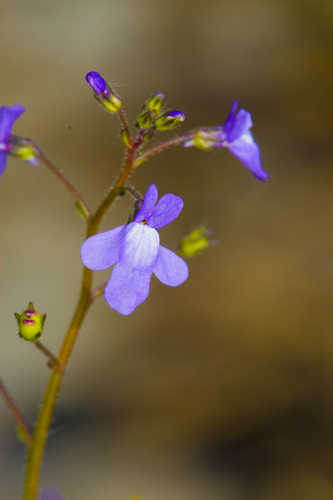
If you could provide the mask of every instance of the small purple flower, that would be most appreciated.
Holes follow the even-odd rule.
[[[185,148],[193,146],[200,149],[209,150],[216,147],[225,147],[245,165],[252,173],[256,178],[263,182],[269,178],[268,173],[262,168],[259,148],[250,131],[253,124],[251,115],[248,111],[241,109],[236,113],[238,104],[236,100],[232,106],[229,114],[223,126],[219,126],[214,128],[201,128],[188,140],[184,144]]]
[[[43,488],[42,492],[41,490],[40,500],[63,500],[63,498],[57,489],[53,488]]]
[[[9,107],[3,106],[0,107],[0,175],[3,173],[6,167],[7,157],[12,148],[11,141],[10,143],[12,129],[16,120],[24,113],[25,109],[22,105],[17,104]]]
[[[268,173],[262,168],[260,156],[260,151],[258,146],[254,139],[250,130],[253,125],[251,114],[247,111],[241,108],[236,114],[238,103],[236,100],[232,105],[230,112],[224,124],[220,129],[220,135],[219,139],[222,141],[221,146],[227,147],[231,153],[239,159],[252,173],[256,178],[263,182],[267,180],[269,177]]]
[[[183,207],[183,200],[179,197],[172,194],[166,194],[156,204],[158,197],[158,189],[153,183],[147,190],[141,206],[134,217],[133,222],[93,236],[87,239],[81,247],[81,257],[84,265],[93,270],[103,270],[115,264],[109,281],[105,288],[104,296],[110,307],[124,315],[129,315],[148,297],[152,272],[163,283],[170,286],[179,286],[188,278],[188,267],[184,260],[170,250],[160,245],[158,229],[168,224],[178,217]]]

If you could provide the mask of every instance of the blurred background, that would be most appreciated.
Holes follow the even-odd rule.
[[[90,206],[95,207],[118,172],[123,159],[118,120],[98,108],[84,79],[85,72],[96,69],[115,86],[124,99],[131,123],[145,100],[156,89],[167,93],[169,106],[183,110],[187,117],[183,130],[223,123],[233,100],[253,113],[255,138],[261,147],[263,165],[272,177],[265,186],[252,177],[249,171],[226,151],[172,150],[144,164],[130,181],[143,193],[149,184],[156,183],[161,195],[169,191],[184,197],[185,207],[177,222],[161,231],[162,243],[174,249],[183,235],[201,222],[213,229],[214,245],[205,254],[189,262],[191,279],[175,290],[153,280],[150,298],[127,319],[117,314],[100,298],[89,313],[65,376],[45,454],[41,484],[58,486],[66,500],[126,500],[134,494],[144,500],[227,500],[330,499],[333,493],[333,306],[333,128],[332,71],[333,39],[333,3],[329,0],[182,1],[48,0],[2,0],[0,25],[1,105],[23,104],[28,110],[15,126],[16,134],[33,138],[83,193]],[[22,311],[30,300],[48,316],[43,341],[56,353],[77,300],[81,271],[79,253],[85,226],[74,209],[72,199],[50,172],[10,158],[0,184],[1,257],[0,348],[1,376],[32,426],[49,376],[42,354],[18,337],[13,311]],[[0,400],[0,500],[20,500],[26,457],[7,409]],[[105,218],[103,230],[127,221],[130,200],[121,199]],[[96,285],[106,279],[109,273],[97,273]]]

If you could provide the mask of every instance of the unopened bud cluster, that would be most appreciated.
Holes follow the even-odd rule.
[[[136,119],[136,127],[142,130],[154,130],[165,131],[173,129],[185,120],[185,114],[179,110],[164,111],[165,99],[164,93],[157,92],[147,99]]]

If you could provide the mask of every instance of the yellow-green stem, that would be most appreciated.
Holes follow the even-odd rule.
[[[83,267],[82,281],[80,297],[70,325],[65,337],[58,356],[58,366],[54,368],[49,380],[42,404],[36,423],[31,446],[29,447],[27,461],[24,494],[24,500],[37,500],[39,479],[41,464],[48,432],[56,401],[57,396],[62,382],[63,374],[69,359],[76,340],[81,325],[91,302],[92,278],[92,271]],[[117,181],[99,206],[94,215],[87,220],[87,237],[96,234],[101,220],[107,210],[119,193],[119,189],[123,187],[133,167],[134,160],[136,149],[140,144],[136,144],[128,150],[126,164]]]

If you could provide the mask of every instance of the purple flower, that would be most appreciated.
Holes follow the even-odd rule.
[[[250,131],[253,124],[251,114],[247,111],[241,108],[237,113],[236,111],[238,104],[236,100],[232,106],[228,116],[223,126],[212,128],[200,128],[192,137],[192,138],[184,143],[185,147],[193,146],[202,149],[208,150],[217,147],[225,147],[245,165],[252,173],[256,178],[263,182],[269,178],[268,173],[262,168],[259,148]]]
[[[263,182],[269,178],[268,173],[262,168],[259,148],[252,135],[250,129],[253,125],[251,114],[247,110],[241,109],[236,113],[238,103],[236,100],[232,105],[232,106],[226,121],[221,129],[220,139],[223,141],[221,145],[227,147],[231,153],[239,159],[253,174],[256,178]]]
[[[59,492],[59,491],[54,488],[43,488],[42,492],[41,490],[40,500],[63,500],[63,498]]]
[[[11,151],[12,147],[10,140],[11,140],[11,133],[15,122],[21,115],[26,109],[21,105],[17,104],[9,107],[3,106],[0,107],[0,175],[3,173],[6,167],[7,157],[8,153]]]
[[[158,229],[168,224],[177,218],[183,207],[183,200],[179,197],[172,194],[166,194],[156,204],[158,197],[158,189],[153,183],[147,190],[141,206],[134,217],[133,222],[93,236],[87,239],[81,247],[81,257],[84,265],[93,270],[103,270],[115,264],[110,279],[105,288],[104,296],[110,307],[124,315],[130,315],[137,306],[144,302],[148,296],[152,272],[163,283],[170,286],[179,286],[188,278],[188,267],[184,260],[168,249],[160,245]]]

